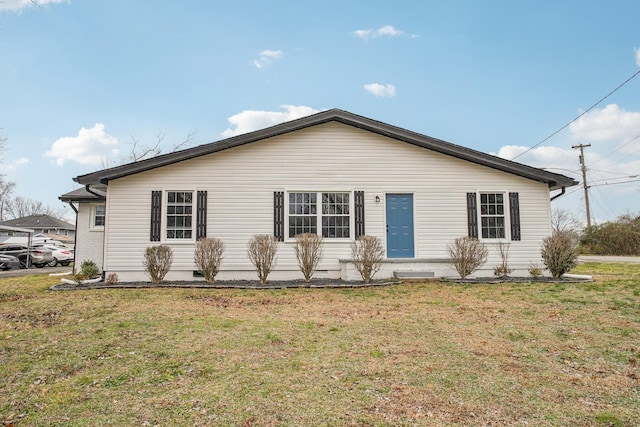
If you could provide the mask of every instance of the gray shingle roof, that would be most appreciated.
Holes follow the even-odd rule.
[[[33,229],[37,230],[44,229],[53,229],[76,230],[74,225],[48,215],[30,215],[23,217],[1,222],[0,225]]]
[[[337,122],[368,131],[461,159],[547,184],[550,189],[557,189],[577,185],[577,181],[565,176],[504,159],[394,126],[338,109],[331,109],[319,113],[256,131],[188,149],[162,155],[156,157],[79,176],[73,179],[79,183],[85,185],[107,184],[110,180],[119,178],[220,151],[321,124],[331,122]]]

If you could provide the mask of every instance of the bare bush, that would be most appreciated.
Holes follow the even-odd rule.
[[[381,239],[375,236],[367,235],[362,235],[357,240],[352,243],[351,252],[352,261],[356,269],[360,274],[364,283],[370,283],[371,280],[381,267],[385,252]]]
[[[301,272],[302,272],[307,283],[310,281],[320,262],[322,254],[322,241],[319,235],[314,233],[304,233],[296,235],[295,252]]]
[[[157,246],[146,247],[144,256],[143,265],[152,283],[157,284],[161,283],[168,272],[169,271],[173,261],[173,252],[171,248],[165,245],[161,245]]]
[[[447,247],[451,262],[462,279],[464,279],[478,269],[481,265],[485,263],[488,255],[488,251],[484,243],[475,238],[465,236],[457,238],[451,243]]]
[[[558,232],[544,239],[541,250],[541,255],[544,263],[551,273],[554,279],[560,279],[562,275],[569,271],[577,265],[577,258],[578,256],[573,238],[571,234],[566,232]]]
[[[536,279],[540,278],[543,274],[543,272],[541,268],[535,263],[530,263],[528,271],[529,273],[532,278]]]
[[[508,277],[512,270],[509,265],[508,259],[509,257],[509,243],[502,242],[498,242],[497,246],[499,255],[501,260],[500,264],[494,268],[494,275],[500,278],[504,278]]]
[[[208,283],[213,283],[217,274],[218,274],[223,257],[224,247],[222,240],[215,238],[202,238],[197,242],[194,254],[194,261],[197,267]]]
[[[253,236],[249,242],[248,253],[249,258],[256,269],[261,284],[265,284],[268,276],[275,264],[278,247],[278,244],[273,235],[264,234]]]
[[[110,273],[106,278],[106,284],[110,286],[116,285],[119,279],[117,274],[115,273]]]

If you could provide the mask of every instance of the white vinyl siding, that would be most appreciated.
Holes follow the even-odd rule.
[[[247,243],[254,234],[274,234],[274,191],[284,191],[286,202],[290,191],[323,191],[349,189],[353,204],[353,189],[364,191],[366,234],[378,236],[386,242],[385,193],[409,193],[414,195],[415,258],[446,258],[446,247],[454,238],[467,235],[466,193],[497,189],[519,193],[522,241],[510,242],[510,263],[526,266],[533,262],[540,263],[539,249],[542,239],[550,234],[550,215],[549,192],[545,184],[482,166],[349,126],[331,122],[111,181],[108,187],[108,203],[107,269],[117,272],[136,271],[144,278],[141,268],[144,249],[157,242],[149,242],[150,195],[152,190],[199,189],[208,190],[207,211],[207,236],[221,238],[226,246],[220,279],[225,278],[225,271],[250,273],[254,270],[246,255]],[[317,270],[334,271],[339,268],[338,259],[349,259],[353,228],[351,223],[351,239],[325,239],[322,261]],[[194,270],[193,244],[173,245],[174,259],[171,274],[182,271],[185,275]],[[292,241],[286,241],[280,245],[274,277],[281,271],[299,272]],[[500,261],[489,241],[489,259],[486,265],[491,268]],[[284,230],[288,240],[289,226]],[[290,214],[285,205],[285,218]]]

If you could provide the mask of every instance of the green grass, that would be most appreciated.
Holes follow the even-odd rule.
[[[596,275],[596,282],[573,284],[496,284],[465,286],[434,282],[365,289],[309,289],[250,291],[202,289],[114,289],[95,291],[51,292],[47,288],[58,280],[39,275],[0,280],[0,424],[80,426],[105,425],[355,426],[440,425],[632,426],[640,419],[640,265],[616,264],[584,264],[576,272]]]

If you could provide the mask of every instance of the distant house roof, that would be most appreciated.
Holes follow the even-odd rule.
[[[123,177],[205,155],[325,123],[336,122],[351,126],[461,159],[547,184],[549,188],[556,189],[577,185],[577,181],[565,176],[504,159],[394,126],[338,109],[331,109],[319,113],[245,134],[144,160],[78,176],[73,180],[84,185],[105,185],[111,180]]]
[[[0,225],[6,226],[26,228],[36,230],[49,230],[53,229],[76,230],[74,225],[48,215],[32,215],[1,222]]]
[[[64,202],[83,201],[97,201],[104,200],[107,192],[95,189],[92,189],[92,192],[87,191],[85,187],[82,187],[72,191],[59,196],[59,199]]]

